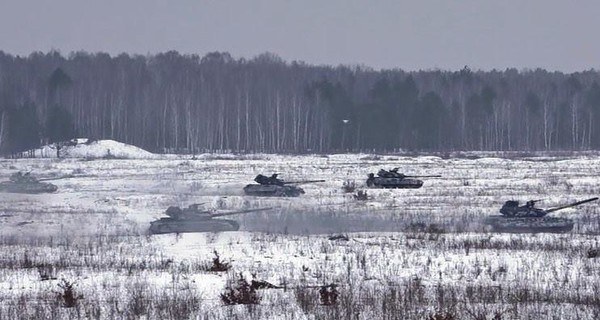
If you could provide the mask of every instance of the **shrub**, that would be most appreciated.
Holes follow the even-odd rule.
[[[209,271],[218,272],[222,272],[227,271],[231,268],[230,264],[226,262],[222,262],[218,253],[215,249],[214,254],[215,256],[212,261],[213,262],[212,266],[208,267],[207,270]]]
[[[346,193],[352,193],[354,192],[356,188],[356,184],[354,180],[347,180],[343,183],[342,188],[342,190]]]
[[[319,292],[321,304],[326,306],[333,305],[337,304],[337,299],[339,295],[335,284],[329,284],[331,285],[322,286]]]
[[[245,280],[243,276],[240,274],[238,279],[233,283],[229,284],[225,290],[225,292],[220,295],[221,300],[224,304],[228,305],[247,304],[245,305],[255,304],[259,304],[260,298],[257,293],[256,289],[249,283]]]
[[[355,200],[361,201],[365,201],[369,199],[367,192],[367,191],[362,190],[358,190],[356,194],[354,195],[353,196]]]
[[[75,307],[78,301],[82,296],[78,296],[75,294],[74,287],[75,283],[67,281],[66,279],[62,279],[58,286],[62,289],[62,293],[59,293],[58,299],[63,301],[63,306],[70,308]]]

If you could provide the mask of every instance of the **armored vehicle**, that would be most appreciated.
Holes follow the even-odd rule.
[[[0,192],[21,193],[29,194],[50,193],[54,192],[59,188],[55,185],[50,183],[41,182],[41,181],[54,180],[59,178],[47,179],[38,179],[29,173],[30,172],[25,173],[19,172],[14,173],[10,176],[9,181],[0,182]]]
[[[209,232],[238,231],[239,225],[235,220],[220,219],[214,219],[214,218],[231,215],[269,210],[272,208],[261,208],[219,213],[198,209],[199,204],[193,204],[183,209],[179,207],[171,206],[164,213],[169,217],[163,217],[158,220],[151,222],[149,230],[152,234],[175,233],[198,232]]]
[[[279,175],[273,174],[270,178],[259,173],[254,180],[259,184],[248,184],[243,188],[246,195],[257,196],[293,197],[296,197],[305,193],[303,189],[293,184],[323,182],[326,180],[310,180],[286,182],[276,177]]]
[[[379,169],[376,177],[373,173],[368,173],[368,178],[366,182],[368,187],[377,188],[419,188],[423,186],[423,181],[418,179],[413,179],[411,178],[428,177],[442,177],[439,175],[415,176],[405,175],[402,173],[398,173],[398,168],[394,168],[390,170]]]
[[[485,223],[491,226],[494,231],[501,232],[524,233],[557,233],[568,232],[573,229],[574,223],[572,219],[556,217],[548,217],[547,214],[563,209],[576,206],[593,201],[598,200],[598,196],[587,200],[580,201],[550,209],[541,209],[535,207],[535,203],[541,200],[533,200],[527,201],[525,205],[519,206],[519,201],[507,200],[500,210],[501,215],[490,216],[486,218]]]

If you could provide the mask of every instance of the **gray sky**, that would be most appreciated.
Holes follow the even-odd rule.
[[[592,0],[563,1],[549,0],[460,0],[368,1],[342,0],[230,0],[176,0],[166,1],[144,0],[0,0],[0,51],[27,56],[31,51],[57,49],[64,53],[79,50],[117,54],[122,52],[146,54],[174,50],[202,55],[212,51],[228,51],[235,57],[249,58],[266,51],[276,53],[287,61],[300,60],[313,64],[362,64],[376,68],[400,68],[411,70],[440,68],[455,70],[467,65],[474,69],[543,68],[568,72],[600,68],[600,1]]]

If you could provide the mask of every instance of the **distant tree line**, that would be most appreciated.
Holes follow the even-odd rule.
[[[98,139],[113,139],[157,152],[199,152],[206,151],[281,152],[392,151],[396,150],[435,151],[466,150],[575,150],[600,149],[600,73],[593,70],[569,74],[537,70],[472,71],[467,67],[457,71],[433,70],[406,72],[399,69],[378,71],[362,66],[315,66],[296,61],[289,63],[270,53],[262,54],[250,60],[233,58],[227,53],[214,52],[204,56],[182,55],[174,51],[148,56],[122,54],[114,57],[101,53],[75,52],[66,57],[57,52],[33,53],[26,58],[0,52],[0,153],[12,153],[26,150],[44,143],[58,142],[77,135]]]

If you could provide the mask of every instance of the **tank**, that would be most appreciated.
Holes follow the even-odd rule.
[[[171,206],[164,213],[169,217],[163,217],[158,220],[151,222],[149,230],[151,234],[177,233],[200,232],[212,232],[235,231],[239,230],[239,225],[235,220],[221,219],[214,219],[214,218],[231,215],[269,210],[272,208],[262,208],[218,213],[199,209],[199,204],[193,204],[183,209],[179,207]]]
[[[379,169],[376,177],[373,173],[368,173],[368,178],[366,182],[367,186],[373,188],[419,188],[423,186],[423,181],[418,179],[414,179],[412,178],[429,177],[442,177],[439,175],[413,176],[402,174],[404,173],[398,173],[398,168],[394,168],[390,170]]]
[[[499,232],[522,233],[559,233],[568,232],[573,229],[574,223],[572,219],[546,216],[550,213],[567,208],[598,200],[598,197],[592,198],[553,208],[547,209],[536,208],[535,204],[541,200],[528,200],[525,205],[519,207],[519,202],[514,200],[506,201],[500,210],[501,215],[497,215],[486,218],[485,223],[491,226],[493,231]]]
[[[253,180],[259,184],[248,184],[243,189],[246,195],[257,196],[287,197],[297,197],[305,193],[303,189],[294,184],[321,182],[326,180],[311,180],[299,181],[285,182],[281,179],[277,178],[278,174],[274,174],[270,177],[260,174]]]
[[[29,173],[30,172],[25,173],[19,172],[14,173],[10,176],[9,181],[0,182],[0,192],[19,193],[28,194],[51,193],[57,191],[58,187],[52,183],[40,182],[42,181],[58,179],[59,178],[49,179],[38,179]]]

